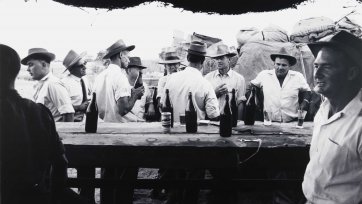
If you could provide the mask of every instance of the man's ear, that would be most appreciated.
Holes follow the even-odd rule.
[[[352,66],[348,68],[347,75],[347,79],[350,80],[355,80],[355,78],[359,76],[362,73],[360,73],[361,71],[359,67],[355,66]]]

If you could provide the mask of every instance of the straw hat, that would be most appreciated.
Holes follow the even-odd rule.
[[[208,52],[208,56],[212,58],[216,58],[221,56],[225,56],[232,57],[236,55],[236,53],[230,52],[228,46],[224,44],[221,44],[217,45],[216,49],[211,50]]]
[[[176,52],[166,52],[163,60],[162,58],[158,63],[161,64],[172,64],[181,63],[181,59],[177,56]]]
[[[86,54],[86,52],[81,53],[80,55],[73,50],[70,50],[66,56],[63,61],[63,64],[66,68],[66,70],[70,70],[68,69],[70,68],[83,58]]]

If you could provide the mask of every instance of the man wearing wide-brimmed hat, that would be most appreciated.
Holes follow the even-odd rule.
[[[197,114],[199,120],[203,120],[206,116],[211,119],[216,118],[220,115],[218,102],[213,88],[211,84],[203,77],[200,71],[202,69],[206,54],[206,44],[197,41],[193,41],[190,45],[188,51],[187,58],[189,65],[182,71],[172,74],[168,79],[164,88],[164,90],[168,89],[171,101],[173,103],[174,113],[174,121],[179,122],[179,113],[184,112],[187,104],[189,92],[191,92],[193,101]],[[166,94],[162,92],[161,103],[164,102]]]
[[[296,58],[289,53],[283,46],[279,52],[270,55],[271,60],[274,61],[274,70],[264,70],[259,73],[256,78],[251,81],[251,84],[263,90],[264,98],[264,110],[269,113],[272,121],[289,122],[297,119],[297,113],[298,109],[307,110],[307,104],[309,103],[310,89],[304,77],[301,73],[291,70],[290,70],[297,62]],[[306,96],[300,106],[298,100],[298,94]]]
[[[142,85],[143,86],[145,91],[143,95],[140,99],[136,101],[132,109],[127,115],[133,115],[137,118],[130,120],[133,121],[135,120],[140,121],[146,121],[144,120],[145,112],[145,106],[148,101],[149,103],[150,97],[150,92],[147,84],[142,81]],[[126,69],[127,76],[130,84],[133,88],[141,75],[142,78],[142,70],[147,68],[142,63],[140,58],[138,57],[130,57],[129,60],[130,60],[128,65]]]
[[[245,101],[245,92],[246,88],[245,81],[244,77],[230,68],[230,58],[237,54],[230,52],[228,46],[224,44],[218,44],[215,50],[211,50],[208,54],[209,57],[213,58],[216,62],[218,69],[207,74],[205,77],[212,85],[215,91],[216,96],[217,96],[219,101],[220,109],[224,106],[225,100],[225,95],[229,93],[231,101],[231,97],[232,89],[235,89],[236,93],[236,98],[239,111],[239,119],[241,119],[243,107],[242,101]]]
[[[167,74],[159,79],[157,89],[157,95],[158,103],[161,101],[159,101],[161,97],[161,96],[164,91],[164,87],[167,80],[170,75],[179,71],[179,68],[181,64],[181,61],[176,52],[166,52],[164,55],[164,59],[159,60],[159,64],[163,64]]]
[[[53,75],[50,71],[50,62],[55,59],[55,55],[49,52],[43,48],[33,48],[29,49],[28,56],[21,60],[21,64],[29,66],[27,70],[29,72],[33,79],[39,81],[35,86],[34,100],[35,102],[44,104],[51,112],[55,120],[56,121],[73,122],[74,111],[69,95],[67,91],[58,78]]]
[[[107,69],[103,70],[95,79],[94,90],[97,96],[97,101],[99,112],[99,117],[106,122],[129,122],[131,118],[127,118],[127,114],[130,112],[138,98],[144,94],[144,87],[142,86],[138,88],[132,88],[127,78],[125,69],[129,63],[128,53],[134,49],[135,45],[128,46],[121,40],[119,40],[107,48],[107,52],[103,58],[112,60]]]
[[[86,66],[86,61],[84,60],[85,52],[78,54],[74,50],[70,50],[64,59],[63,64],[68,71],[70,71],[68,75],[61,79],[61,81],[67,89],[72,102],[73,107],[75,111],[74,122],[78,122],[82,121],[90,100],[92,92],[91,91],[91,86],[89,82],[85,76],[87,67]]]
[[[352,34],[345,31],[340,31],[335,34],[325,37],[315,43],[307,44],[316,58],[314,64],[314,71],[315,85],[314,90],[327,98],[321,105],[314,119],[314,129],[310,149],[310,161],[306,169],[302,186],[304,194],[307,199],[307,203],[362,203],[362,102],[362,92],[361,88],[362,74],[362,40]]]

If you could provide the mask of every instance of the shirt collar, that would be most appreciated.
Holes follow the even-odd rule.
[[[230,67],[229,71],[225,74],[225,76],[230,76],[231,74],[232,69]],[[223,75],[220,75],[222,74],[218,71],[220,70],[216,70],[217,76],[218,76],[222,77]]]
[[[76,76],[72,74],[67,75],[74,80],[78,82],[80,82],[81,78]]]
[[[326,123],[330,123],[339,119],[346,115],[361,114],[362,110],[361,108],[362,106],[362,89],[360,89],[360,90],[356,96],[340,111],[338,112],[328,119],[328,115],[330,108],[330,103],[328,99],[324,101],[321,105],[321,111],[323,111],[323,115],[327,118]]]
[[[202,76],[201,72],[196,68],[192,67],[189,67],[189,66],[185,68],[184,71],[193,72],[194,73]]]
[[[47,79],[51,77],[52,73],[50,71],[48,74],[43,77],[43,78],[39,80],[39,82],[42,81],[43,82],[47,80]]]

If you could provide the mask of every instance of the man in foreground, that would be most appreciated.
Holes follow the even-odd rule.
[[[20,59],[16,51],[6,45],[0,44],[0,74],[1,80],[0,111],[1,119],[0,128],[1,132],[0,137],[1,164],[0,169],[1,186],[0,199],[0,203],[5,204],[15,204],[34,203],[38,204],[65,203],[69,204],[76,203],[84,203],[76,193],[65,187],[65,183],[67,178],[67,160],[65,156],[63,145],[56,131],[55,124],[51,112],[43,104],[35,103],[27,99],[22,98],[14,88],[15,79],[19,72],[20,68]]]
[[[307,203],[362,203],[362,197],[362,130],[361,126],[362,122],[362,94],[361,90],[362,72],[362,40],[351,34],[345,31],[341,31],[333,35],[328,36],[315,43],[308,45],[312,52],[316,58],[314,64],[314,76],[316,84],[314,90],[327,98],[321,105],[314,119],[314,128],[310,151],[310,161],[306,169],[302,186],[304,194],[307,199]]]

